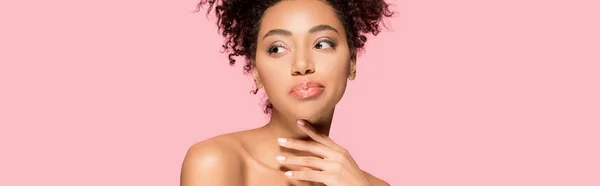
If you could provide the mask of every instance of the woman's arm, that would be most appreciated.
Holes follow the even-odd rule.
[[[189,148],[182,165],[180,181],[180,186],[202,186],[206,185],[223,186],[237,186],[244,185],[244,169],[242,159],[225,144],[221,144],[214,140],[208,140],[196,144]]]
[[[362,172],[367,175],[370,183],[371,183],[372,186],[390,186],[390,184],[381,179],[378,178],[365,171]]]

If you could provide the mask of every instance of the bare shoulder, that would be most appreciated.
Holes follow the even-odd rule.
[[[390,186],[390,184],[381,179],[376,177],[365,171],[363,171],[367,176],[372,186]]]
[[[243,185],[245,170],[243,159],[237,149],[239,144],[235,138],[229,134],[218,136],[197,143],[189,147],[182,164],[180,182],[180,186],[214,185],[220,186],[233,185]]]

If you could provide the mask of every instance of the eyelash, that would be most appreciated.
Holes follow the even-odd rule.
[[[323,42],[324,42],[330,45],[331,48],[335,49],[337,45],[336,44],[334,41],[328,39],[324,39],[320,41],[317,44],[317,45]],[[283,47],[283,45],[281,44],[274,44],[276,45],[272,45],[267,49],[267,53],[269,54],[273,54],[272,50],[277,48],[279,47]]]
[[[334,41],[328,39],[324,39],[320,41],[316,44],[319,44],[323,42],[324,42],[330,45],[331,47],[331,48],[335,49],[337,45],[336,44]]]
[[[283,45],[281,44],[274,44],[276,45],[272,45],[267,49],[267,53],[272,54],[275,52],[271,52],[272,50],[279,47],[283,47]]]

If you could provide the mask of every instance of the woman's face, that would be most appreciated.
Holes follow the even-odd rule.
[[[348,46],[343,25],[336,16],[333,8],[320,0],[296,0],[280,2],[268,9],[263,16],[257,40],[257,48],[253,74],[258,88],[264,88],[272,104],[278,112],[301,119],[317,119],[324,114],[332,111],[335,106],[341,99],[345,91],[347,80],[353,80],[355,72],[355,61],[351,61],[351,53]]]

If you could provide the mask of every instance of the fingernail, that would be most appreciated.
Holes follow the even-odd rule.
[[[292,172],[290,171],[288,171],[284,173],[285,175],[289,177],[292,176]]]
[[[302,120],[298,120],[297,123],[299,125],[304,126],[305,124]]]
[[[279,138],[277,139],[280,145],[281,143],[282,145],[286,143],[287,143],[287,139],[285,138]]]
[[[283,163],[283,161],[287,158],[284,156],[277,156],[276,159],[278,161],[282,163]]]

